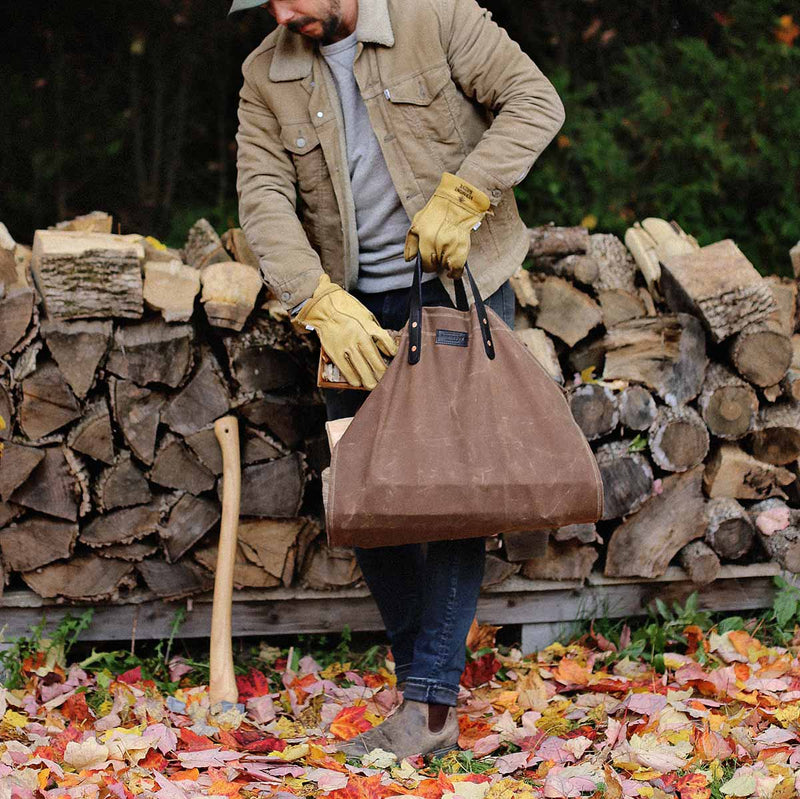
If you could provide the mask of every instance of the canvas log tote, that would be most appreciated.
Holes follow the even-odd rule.
[[[490,536],[504,532],[544,529],[597,521],[603,513],[603,486],[597,463],[561,389],[495,312],[484,306],[468,267],[466,271],[474,301],[470,310],[462,281],[456,281],[457,308],[421,307],[421,268],[418,260],[410,298],[410,318],[402,333],[398,354],[333,450],[326,517],[328,540],[332,546],[378,547],[428,541]]]

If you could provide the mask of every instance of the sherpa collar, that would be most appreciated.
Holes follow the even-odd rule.
[[[311,74],[314,53],[316,49],[316,42],[300,34],[294,33],[284,27],[279,30],[275,54],[271,62],[269,78],[276,82],[303,79]],[[356,30],[356,37],[359,42],[372,43],[388,47],[394,46],[394,37],[388,10],[388,0],[359,0],[358,18]]]

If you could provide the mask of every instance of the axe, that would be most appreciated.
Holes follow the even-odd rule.
[[[236,556],[241,487],[241,478],[238,421],[234,416],[225,416],[215,422],[214,431],[221,448],[223,461],[223,482],[222,511],[212,610],[210,649],[210,675],[209,686],[210,702],[212,706],[221,701],[236,703],[239,697],[235,679],[232,648],[232,598],[234,567]]]

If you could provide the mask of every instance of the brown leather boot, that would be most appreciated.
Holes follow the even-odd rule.
[[[406,757],[418,754],[440,756],[458,746],[459,727],[455,707],[449,708],[444,724],[438,731],[432,732],[429,728],[429,706],[425,703],[409,700],[405,700],[398,711],[377,727],[361,734],[339,747],[349,757],[359,757],[377,748],[395,754],[399,761]]]

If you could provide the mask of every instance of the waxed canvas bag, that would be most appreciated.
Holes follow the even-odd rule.
[[[597,521],[603,513],[603,487],[598,467],[588,443],[572,415],[565,394],[501,318],[484,305],[467,266],[474,303],[470,310],[462,282],[456,281],[457,308],[421,307],[421,269],[418,261],[410,298],[410,318],[402,333],[398,353],[333,450],[326,516],[328,540],[332,546],[372,547],[493,535],[503,532],[543,529]]]

